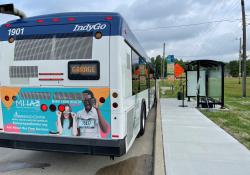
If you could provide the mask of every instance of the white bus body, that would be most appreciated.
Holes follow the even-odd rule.
[[[155,102],[155,82],[151,68],[147,62],[147,57],[141,51],[136,40],[121,16],[116,13],[63,13],[22,19],[1,26],[0,31],[0,91],[1,95],[0,114],[0,146],[13,148],[55,151],[76,152],[91,154],[95,154],[121,156],[129,150],[138,134],[143,135],[146,124],[142,120],[144,108],[146,117]],[[94,118],[84,118],[85,100],[89,101],[92,106],[93,114],[99,114]],[[72,122],[72,126],[68,128],[63,126],[66,121]],[[71,109],[67,111],[65,104],[69,104]],[[80,36],[85,33],[91,34],[86,36]],[[71,118],[64,117],[69,113]],[[94,103],[99,108],[95,110]],[[62,127],[62,132],[57,128]],[[93,93],[91,97],[89,90]],[[98,34],[103,36],[98,38]],[[144,82],[143,87],[140,82]],[[88,96],[85,99],[84,94]],[[89,135],[83,132],[89,132]],[[132,74],[137,71],[136,75]]]

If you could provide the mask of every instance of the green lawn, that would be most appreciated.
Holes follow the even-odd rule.
[[[248,78],[247,83],[247,98],[241,98],[242,94],[242,84],[238,84],[238,79],[236,78],[225,78],[225,105],[228,110],[219,111],[213,112],[215,111],[211,112],[207,110],[202,110],[203,113],[209,118],[229,133],[243,144],[249,149],[250,149],[250,78]]]
[[[184,81],[183,79],[181,84],[180,80],[169,81],[165,80],[159,80],[160,94],[160,98],[177,98],[177,95],[178,91],[182,92],[182,88],[183,86],[182,87],[183,83],[185,86],[185,79]],[[161,88],[166,88],[166,90],[161,90]],[[173,86],[173,91],[172,89]],[[185,88],[184,89],[185,91]]]

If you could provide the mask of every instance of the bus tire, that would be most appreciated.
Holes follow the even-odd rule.
[[[154,102],[153,106],[156,107],[157,105],[157,98],[155,93],[154,98]]]
[[[144,102],[142,102],[141,108],[140,123],[140,129],[138,135],[138,137],[140,137],[144,135],[145,131],[146,116],[146,107]]]

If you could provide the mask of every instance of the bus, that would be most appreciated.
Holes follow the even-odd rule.
[[[13,4],[0,5],[0,12],[18,16],[20,19],[10,21],[0,26],[0,94],[1,98],[0,109],[0,147],[19,149],[67,152],[97,155],[121,156],[127,153],[136,138],[143,135],[145,130],[145,122],[149,112],[155,103],[156,94],[154,68],[149,62],[149,58],[136,39],[121,14],[110,12],[80,12],[51,14],[32,17],[26,17],[24,13],[14,8]]]

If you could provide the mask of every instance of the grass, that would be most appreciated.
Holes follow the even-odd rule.
[[[181,85],[185,84],[185,80],[183,80],[181,84],[180,80],[169,81],[165,80],[161,80],[159,81],[160,93],[160,98],[177,98],[177,94],[179,91],[182,92],[182,88],[183,86]],[[166,89],[161,89],[164,88]],[[185,91],[185,88],[184,89]]]
[[[214,112],[211,112],[207,110],[202,110],[203,113],[214,122],[217,124],[238,140],[243,144],[249,149],[250,149],[250,78],[247,79],[247,93],[248,97],[246,98],[242,98],[242,84],[237,83],[240,81],[236,78],[225,78],[225,105],[228,110]]]

